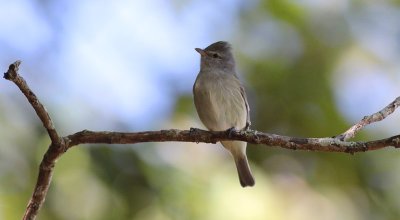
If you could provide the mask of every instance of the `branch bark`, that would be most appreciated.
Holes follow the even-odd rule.
[[[133,144],[147,142],[169,142],[173,141],[178,142],[214,143],[226,140],[239,140],[258,145],[266,145],[266,147],[279,147],[292,150],[302,150],[324,152],[335,152],[352,153],[370,151],[392,146],[396,148],[400,147],[400,135],[398,135],[384,139],[365,142],[350,142],[342,141],[337,138],[304,138],[292,137],[266,133],[253,130],[239,130],[233,131],[229,129],[225,131],[208,131],[195,128],[188,130],[179,130],[175,129],[155,131],[133,132],[119,132],[99,131],[99,132],[84,130],[66,137],[67,149],[80,144]]]
[[[175,129],[155,131],[131,132],[91,131],[85,130],[63,137],[59,136],[48,113],[37,97],[30,89],[25,81],[18,73],[20,61],[17,61],[10,65],[8,71],[4,74],[4,78],[15,83],[26,97],[38,116],[51,139],[51,143],[40,164],[38,178],[32,195],[28,203],[23,219],[28,220],[35,219],[39,211],[45,200],[51,181],[56,161],[64,153],[70,148],[82,144],[97,144],[101,143],[110,144],[133,144],[145,142],[165,142],[169,141],[184,142],[195,142],[214,143],[226,140],[239,140],[258,145],[264,145],[268,147],[279,147],[292,150],[302,150],[326,152],[338,152],[349,153],[362,152],[391,147],[400,148],[400,135],[378,140],[363,142],[347,142],[349,138],[354,137],[357,132],[367,125],[384,119],[393,112],[400,104],[400,97],[378,112],[370,116],[366,116],[358,123],[354,125],[342,134],[332,138],[328,137],[324,138],[302,138],[285,136],[260,132],[255,130],[233,130],[229,129],[226,131],[207,131],[195,128],[188,130],[179,130]]]

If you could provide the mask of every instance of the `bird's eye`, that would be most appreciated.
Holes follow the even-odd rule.
[[[220,56],[216,53],[215,52],[212,56],[214,57],[212,58],[219,58]]]

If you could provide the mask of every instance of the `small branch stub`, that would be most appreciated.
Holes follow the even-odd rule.
[[[18,69],[19,71],[19,65],[22,63],[20,62],[22,61],[18,60],[13,63],[9,65],[9,67],[8,71],[4,73],[4,78],[8,80],[12,80],[11,81],[17,76]]]

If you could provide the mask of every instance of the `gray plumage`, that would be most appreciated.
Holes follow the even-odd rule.
[[[233,127],[238,130],[247,128],[250,124],[249,107],[244,89],[236,74],[235,61],[231,51],[231,47],[228,42],[220,41],[212,44],[203,50],[198,48],[195,50],[201,54],[201,65],[200,70],[193,87],[194,101],[198,115],[203,124],[211,131],[223,131]],[[247,143],[239,141],[221,141],[222,145],[231,153],[235,161],[239,177],[240,182],[243,187],[252,186],[255,184],[247,159],[246,150]]]

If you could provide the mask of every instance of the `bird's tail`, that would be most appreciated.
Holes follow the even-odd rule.
[[[240,183],[242,187],[253,186],[255,185],[255,181],[249,166],[248,161],[246,155],[235,155],[234,157],[237,169],[240,182]]]
[[[246,142],[236,141],[221,141],[222,145],[228,150],[229,150],[234,159],[237,169],[240,182],[240,183],[242,187],[253,186],[255,185],[255,181],[249,166],[246,154],[246,148],[247,144]]]

